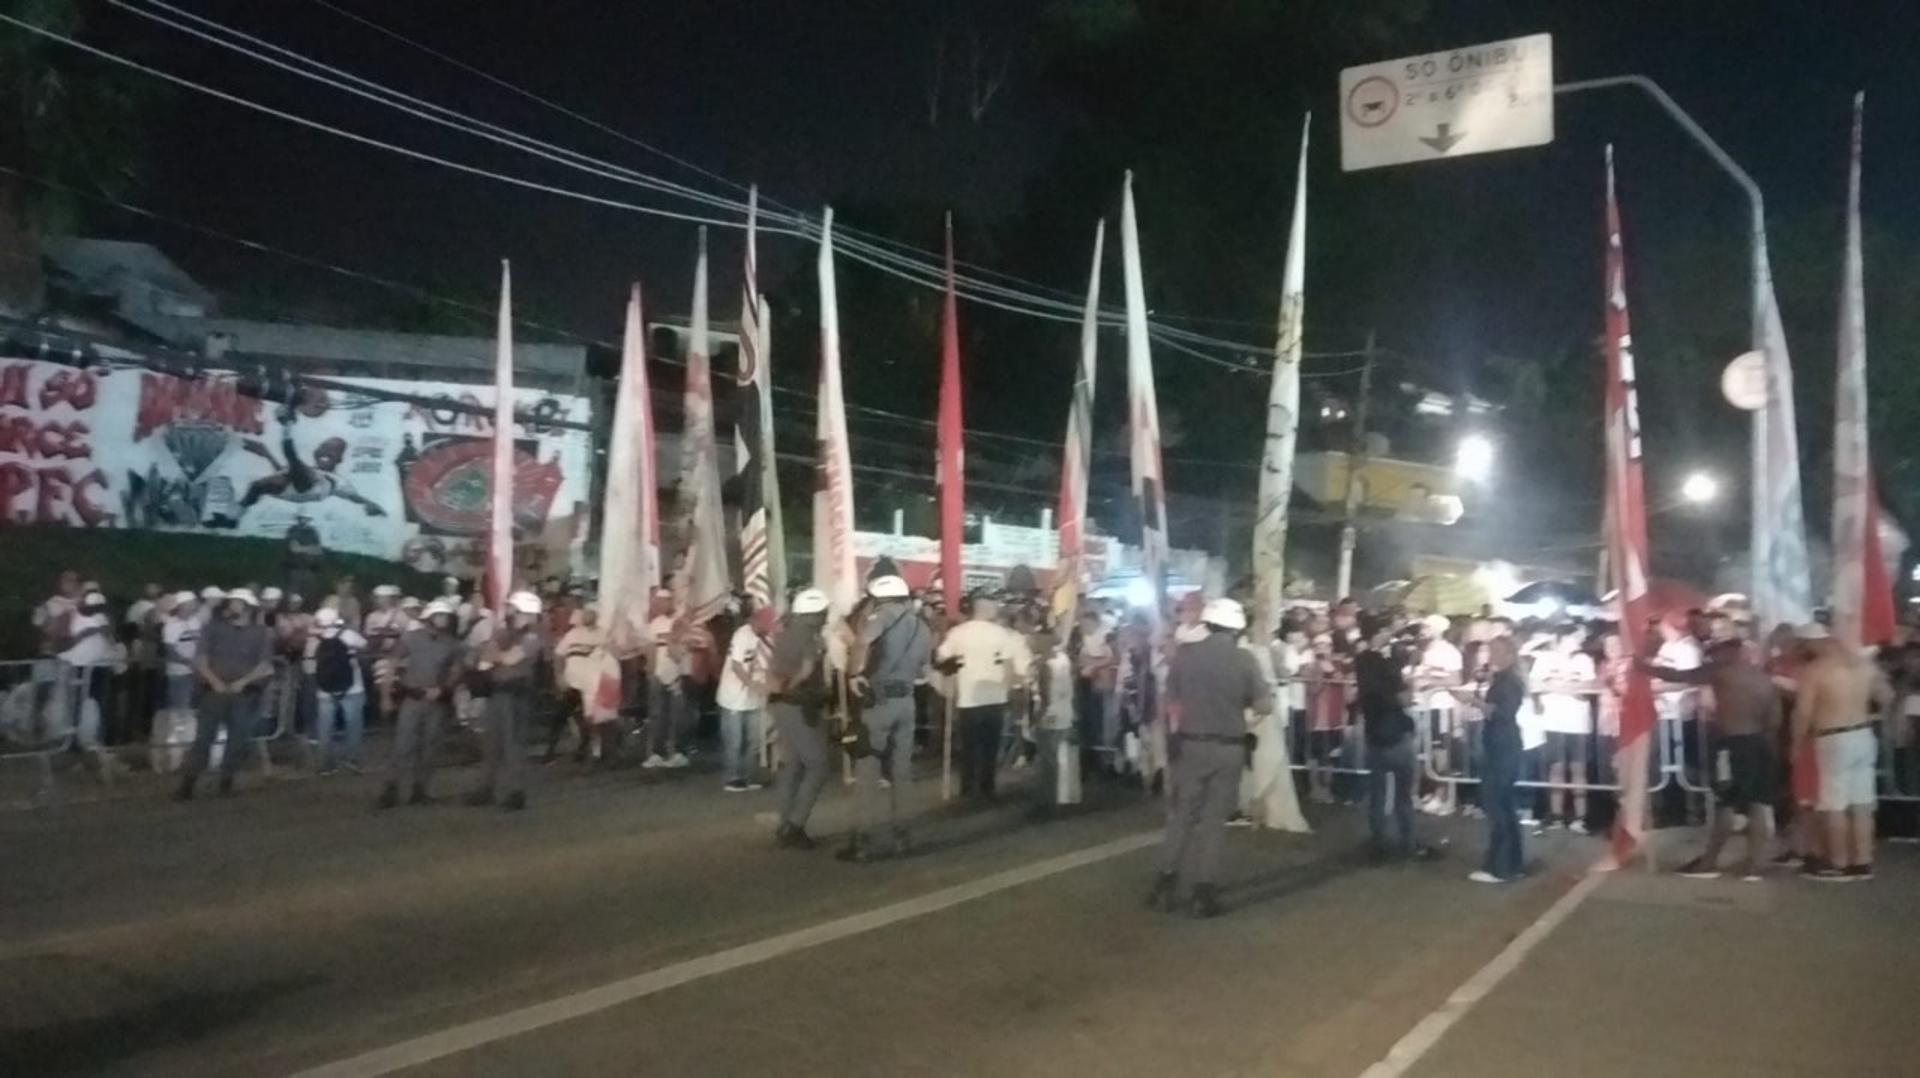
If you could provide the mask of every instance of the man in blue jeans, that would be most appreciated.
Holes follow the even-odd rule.
[[[716,696],[722,742],[723,789],[729,792],[744,792],[761,788],[757,775],[766,701],[767,667],[771,652],[771,635],[778,615],[770,605],[756,608],[731,637]]]
[[[1414,845],[1412,798],[1416,775],[1415,724],[1407,712],[1413,700],[1403,674],[1404,663],[1396,652],[1390,621],[1378,616],[1363,624],[1365,647],[1355,658],[1354,673],[1369,769],[1368,794],[1369,821],[1373,850],[1377,858],[1425,853]],[[1386,804],[1390,785],[1393,804],[1392,830],[1389,834]]]
[[[1480,802],[1489,824],[1488,850],[1483,867],[1468,878],[1478,883],[1502,883],[1522,876],[1523,854],[1516,795],[1523,750],[1517,716],[1526,696],[1526,686],[1516,667],[1517,652],[1512,637],[1500,637],[1488,643],[1488,660],[1492,674],[1481,695],[1486,716],[1484,721]]]
[[[858,864],[884,854],[903,855],[910,839],[901,818],[901,798],[911,779],[914,726],[914,684],[925,675],[935,643],[932,629],[911,601],[909,588],[903,578],[891,574],[875,577],[867,587],[872,604],[862,623],[861,633],[851,667],[860,672],[851,680],[854,694],[865,701],[860,717],[867,739],[866,751],[855,758],[857,822],[838,858]]]

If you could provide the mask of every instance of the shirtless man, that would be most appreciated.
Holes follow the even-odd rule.
[[[1718,805],[1704,853],[1679,868],[1680,875],[1706,880],[1719,877],[1718,859],[1730,833],[1734,814],[1746,814],[1746,856],[1740,870],[1742,880],[1757,881],[1772,839],[1776,765],[1775,753],[1782,713],[1779,693],[1766,673],[1750,661],[1743,640],[1723,637],[1708,644],[1706,666],[1690,669],[1675,669],[1654,665],[1646,666],[1650,675],[1661,680],[1711,687],[1715,704],[1710,723],[1714,754],[1726,754],[1728,779],[1717,787]]]
[[[1819,787],[1817,803],[1829,862],[1823,866],[1808,865],[1802,872],[1816,880],[1842,882],[1872,878],[1873,830],[1876,801],[1876,760],[1878,744],[1871,718],[1871,708],[1888,703],[1892,695],[1885,681],[1865,658],[1854,654],[1834,640],[1824,626],[1812,623],[1795,631],[1807,660],[1799,679],[1792,724],[1793,742],[1796,752],[1811,740],[1818,761]]]

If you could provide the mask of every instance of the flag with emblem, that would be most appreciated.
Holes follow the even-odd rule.
[[[728,497],[739,512],[742,588],[756,607],[779,603],[784,585],[783,559],[773,557],[778,537],[778,486],[772,422],[770,356],[763,308],[765,301],[757,290],[757,188],[749,191],[736,376],[735,473],[730,479]]]
[[[841,370],[840,334],[832,238],[832,208],[824,213],[817,266],[820,302],[821,359],[817,399],[816,458],[813,508],[813,584],[828,596],[834,615],[844,617],[859,600],[860,586],[853,542],[854,512],[850,457]]]
[[[1168,543],[1160,429],[1149,341],[1138,231],[1132,185],[1132,172],[1127,172],[1123,187],[1122,232],[1128,372],[1131,487],[1142,530],[1141,553],[1143,578],[1148,582],[1153,599],[1148,614],[1157,621],[1161,617],[1166,593]]]
[[[686,553],[678,568],[672,588],[686,625],[701,626],[724,610],[732,590],[726,553],[727,542],[718,473],[711,370],[706,230],[699,231],[691,323],[686,356],[680,471],[677,485]]]

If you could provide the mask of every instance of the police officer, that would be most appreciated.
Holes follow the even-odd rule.
[[[1247,712],[1265,716],[1271,706],[1271,692],[1254,656],[1238,646],[1237,639],[1247,625],[1241,604],[1227,598],[1208,601],[1200,617],[1208,635],[1178,648],[1171,660],[1166,688],[1174,717],[1170,739],[1173,773],[1173,801],[1158,862],[1159,873],[1148,898],[1148,907],[1171,912],[1176,906],[1178,886],[1183,877],[1191,888],[1191,913],[1197,917],[1213,917],[1222,912],[1217,895],[1218,864],[1227,821],[1236,807],[1246,754]]]
[[[423,625],[401,636],[391,655],[399,701],[396,733],[386,781],[375,807],[382,809],[394,807],[399,801],[399,782],[404,778],[411,780],[410,805],[425,805],[433,801],[427,792],[437,740],[451,719],[451,703],[461,672],[463,647],[455,633],[458,608],[446,599],[436,599],[425,608]]]
[[[855,769],[858,823],[839,859],[862,863],[883,853],[905,854],[909,836],[900,821],[900,800],[911,777],[915,708],[914,687],[927,667],[934,645],[933,632],[911,601],[908,585],[899,575],[881,575],[868,582],[868,594],[873,602],[862,623],[858,651],[850,666],[861,672],[852,678],[850,688],[863,705],[864,754],[856,754]],[[877,846],[888,835],[892,846],[884,851]],[[882,790],[883,777],[890,780],[890,788]]]
[[[825,592],[811,587],[798,593],[775,636],[769,666],[769,708],[780,739],[782,756],[776,784],[780,818],[775,841],[783,848],[812,849],[815,844],[804,828],[827,780],[829,756],[825,723],[829,700],[825,629],[830,604]]]
[[[478,650],[476,668],[487,673],[490,691],[485,710],[484,767],[482,784],[467,795],[466,803],[473,806],[491,805],[499,792],[504,810],[513,811],[525,809],[523,733],[529,722],[535,681],[535,666],[547,649],[540,622],[543,606],[540,596],[528,590],[509,595],[504,621]]]

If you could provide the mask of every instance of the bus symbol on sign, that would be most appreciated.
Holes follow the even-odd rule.
[[[1392,81],[1383,77],[1371,76],[1356,83],[1347,96],[1347,109],[1351,122],[1359,126],[1369,128],[1380,126],[1392,118],[1399,105],[1399,91]]]

